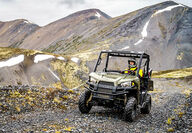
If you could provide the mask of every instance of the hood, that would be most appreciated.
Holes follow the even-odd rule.
[[[129,81],[137,80],[138,78],[139,77],[129,75],[125,75],[118,73],[114,73],[98,72],[93,72],[88,75],[92,78],[93,78],[98,82],[100,81],[113,82],[115,86],[121,83]]]

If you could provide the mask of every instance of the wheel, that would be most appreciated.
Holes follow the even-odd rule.
[[[133,122],[135,120],[136,116],[137,101],[136,98],[132,97],[131,96],[128,100],[124,110],[124,117],[126,121]]]
[[[92,105],[89,104],[90,100],[91,102],[92,95],[90,91],[84,91],[86,92],[82,93],[79,99],[79,108],[80,112],[86,114],[84,113],[89,113],[90,109],[91,111]]]
[[[151,110],[151,95],[148,94],[146,100],[146,104],[144,108],[141,108],[141,113],[144,114],[149,114]]]

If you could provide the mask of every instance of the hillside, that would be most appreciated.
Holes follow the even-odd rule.
[[[87,75],[89,71],[85,63],[87,62],[85,62],[69,56],[62,56],[55,54],[38,51],[33,50],[29,50],[14,48],[6,48],[0,47],[0,86],[17,85],[24,85],[37,86],[44,87],[42,86],[48,87],[69,88],[67,89],[75,88],[81,85],[86,79]]]

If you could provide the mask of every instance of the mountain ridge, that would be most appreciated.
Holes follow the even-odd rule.
[[[107,49],[142,51],[146,52],[151,55],[152,61],[152,65],[155,69],[162,70],[191,67],[191,61],[192,41],[190,38],[192,27],[192,15],[191,8],[172,1],[167,1],[161,3],[146,7],[124,15],[112,18],[103,14],[103,12],[97,9],[89,9],[77,12],[74,13],[38,29],[28,36],[18,45],[16,47],[28,49],[34,49],[61,54],[68,54],[74,56],[78,56],[84,59],[95,58],[94,54],[98,54],[100,50]]]
[[[25,19],[17,19],[15,20],[3,22],[0,22],[0,46],[4,46],[5,47],[7,46],[12,47],[16,47],[20,44],[21,44],[24,39],[36,30],[40,28],[38,25],[31,23],[27,20]]]

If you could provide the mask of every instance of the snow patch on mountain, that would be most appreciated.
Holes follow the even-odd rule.
[[[65,60],[65,58],[60,56],[56,58],[60,60]]]
[[[24,23],[28,23],[26,24],[31,23],[29,21],[25,20]]]
[[[28,20],[24,20],[23,23],[29,24],[33,24],[34,23]]]
[[[76,63],[79,63],[80,59],[76,57],[72,57],[71,60],[72,61]]]
[[[40,55],[36,55],[34,59],[34,63],[39,63],[37,62],[45,60],[49,59],[54,58],[56,57],[52,55],[48,55],[38,54]]]
[[[24,55],[20,55],[16,57],[13,57],[9,59],[6,61],[1,61],[0,64],[0,68],[3,67],[7,67],[8,66],[9,67],[20,63],[24,61]]]
[[[179,4],[178,5],[170,6],[163,9],[159,10],[153,14],[153,16],[166,11],[170,11],[175,8],[178,7],[185,7],[183,5]]]
[[[170,11],[175,8],[180,7],[185,7],[183,5],[180,4],[176,5],[170,6],[160,10],[156,11],[150,18],[146,23],[143,28],[142,33],[141,31],[142,38],[143,39],[141,39],[134,44],[134,45],[138,45],[139,44],[143,41],[146,36],[147,38],[147,28],[151,19],[152,18],[157,15],[164,12],[169,11]]]
[[[101,14],[97,12],[96,12],[95,16],[99,18],[100,20]]]

